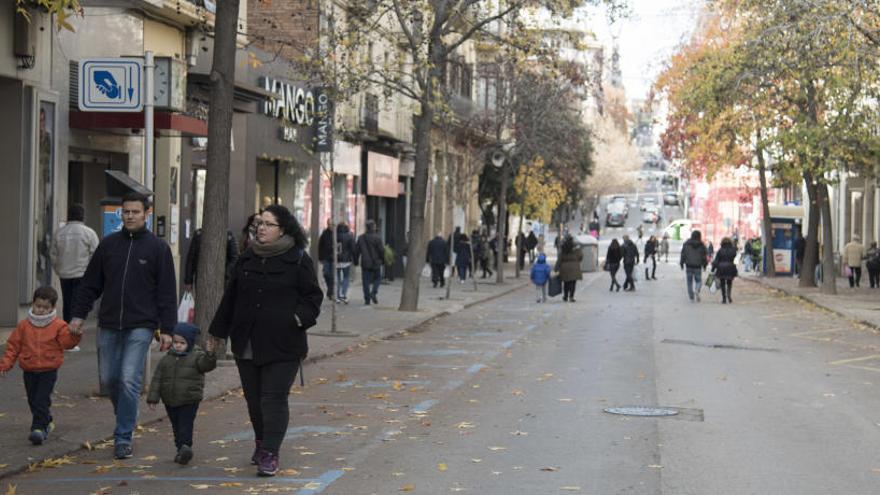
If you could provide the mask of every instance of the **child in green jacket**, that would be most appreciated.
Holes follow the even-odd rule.
[[[160,399],[164,403],[173,431],[177,452],[174,461],[182,465],[187,464],[193,457],[192,445],[194,422],[204,392],[205,378],[204,374],[216,368],[216,356],[213,351],[206,352],[196,345],[195,341],[200,331],[198,327],[185,322],[178,322],[173,333],[172,347],[160,361],[154,373],[147,399],[150,408],[154,409]]]

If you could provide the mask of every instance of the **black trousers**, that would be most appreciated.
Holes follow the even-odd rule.
[[[718,279],[719,284],[722,292],[723,301],[732,300],[732,285],[733,279]]]
[[[564,300],[573,300],[575,293],[577,280],[572,281],[563,281],[563,288]]]
[[[619,282],[618,282],[616,277],[620,267],[620,263],[617,263],[609,266],[610,270],[609,271],[611,279],[611,285],[610,289],[614,289],[616,286],[618,289],[621,287]]]
[[[39,429],[45,432],[52,419],[50,410],[51,406],[51,395],[57,380],[58,373],[56,369],[51,371],[35,372],[25,371],[23,374],[24,383],[28,401],[32,416],[31,430]]]
[[[479,261],[481,270],[482,270],[482,275],[484,279],[487,275],[490,276],[494,273],[492,271],[489,267],[488,259],[486,257],[482,257]]]
[[[880,268],[876,268],[874,269],[868,268],[869,280],[871,289],[876,287],[880,289]]]
[[[72,311],[75,294],[82,280],[82,277],[78,278],[60,279],[60,283],[62,292],[63,312],[63,318],[65,322],[70,322],[72,317]]]
[[[289,421],[289,393],[300,365],[300,360],[270,363],[262,366],[256,366],[252,360],[235,359],[237,365],[250,419],[256,439],[262,442],[262,448],[277,455],[287,430]]]
[[[445,268],[445,264],[437,263],[431,263],[432,278],[432,282],[435,286],[439,285],[442,288],[445,284],[445,279],[444,274]]]
[[[648,257],[646,257],[644,261],[646,266],[645,267],[645,276],[646,280],[649,279],[655,278],[657,264],[656,260],[656,256],[652,254]],[[652,267],[650,271],[650,276],[649,273],[649,269],[647,265],[649,259],[652,263]]]
[[[173,407],[165,405],[166,410],[173,430],[175,445],[177,449],[184,445],[192,447],[193,443],[193,439],[194,423],[200,403],[192,403]]]
[[[629,289],[627,288],[635,289],[633,275],[634,263],[624,263],[624,267],[626,278],[623,287],[624,290]]]
[[[861,267],[850,267],[851,273],[849,277],[849,285],[851,288],[860,286],[861,274]]]

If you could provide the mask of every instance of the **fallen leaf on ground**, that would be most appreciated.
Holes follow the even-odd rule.
[[[416,489],[414,484],[405,484],[407,485],[403,485],[399,490],[399,491],[404,492],[410,492]]]
[[[574,400],[570,398],[559,398],[561,399],[556,399],[560,402],[571,402]]]
[[[512,434],[510,435],[519,436],[527,436],[528,434],[529,433],[525,432],[517,430],[518,431],[509,432]]]
[[[5,468],[9,466],[8,464],[0,464],[0,469],[1,469]]]
[[[300,474],[300,472],[295,469],[291,468],[287,469],[278,471],[278,475],[279,474],[283,476],[295,476]]]
[[[497,446],[496,446],[489,447],[489,450],[494,451],[501,451],[506,450],[506,447]]]
[[[148,455],[150,456],[143,457],[142,460],[147,461],[155,461],[158,459],[157,456],[153,455]]]
[[[515,389],[511,391],[511,394],[515,396],[520,396],[524,395],[524,392],[521,390],[519,389]]]
[[[87,441],[82,444],[82,447],[86,449],[87,450],[92,451],[93,449],[92,444],[91,446],[90,442]]]
[[[223,487],[239,487],[243,485],[241,482],[223,482],[218,485],[218,486]]]
[[[225,467],[227,468],[223,468],[224,472],[236,473],[242,470],[241,468],[235,467]]]
[[[387,394],[383,393],[378,393],[380,394],[372,394],[370,397],[370,398],[375,399],[384,400],[388,398]]]
[[[456,427],[460,429],[470,429],[475,427],[472,423],[468,422],[462,422],[456,425]]]
[[[443,472],[447,471],[448,467],[447,464],[443,463],[439,463],[438,466],[438,470],[442,472]]]
[[[16,485],[10,485],[7,485],[7,489],[5,493],[5,495],[16,495]]]
[[[229,460],[229,458],[227,457],[219,457],[214,460],[218,462],[225,461]]]
[[[392,385],[392,387],[395,391],[399,391],[403,389],[405,387],[404,386],[401,381],[397,380],[395,380]]]
[[[548,466],[549,467],[544,467],[540,468],[540,471],[552,472],[556,472],[560,469],[556,467],[552,467]]]
[[[473,458],[470,460],[474,463],[478,463],[482,462],[482,459],[474,458]]]
[[[561,489],[559,490],[570,491],[580,491],[581,489],[581,487],[577,486],[564,486],[559,488]]]
[[[662,465],[652,464],[653,465],[648,465],[647,467],[655,469],[662,469],[663,467]]]
[[[197,490],[202,490],[210,488],[213,485],[205,484],[190,484],[191,487]]]
[[[316,454],[315,452],[311,452],[307,451],[305,452],[300,452],[300,455],[305,456],[317,455]]]

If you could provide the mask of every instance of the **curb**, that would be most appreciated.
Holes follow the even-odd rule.
[[[528,280],[515,283],[506,283],[507,287],[500,291],[485,298],[467,303],[453,309],[440,311],[421,320],[413,322],[410,326],[386,335],[376,332],[376,340],[390,340],[400,338],[409,334],[425,332],[431,324],[442,318],[477,305],[498,299],[524,287],[528,284]],[[357,345],[351,345],[337,351],[325,352],[307,357],[303,363],[313,364],[323,360],[353,352]],[[29,463],[0,472],[0,480],[25,472],[31,464],[37,464],[47,458],[34,459],[33,463]],[[224,388],[204,397],[203,402],[216,400],[226,396],[231,392],[241,389],[240,384],[228,388]],[[74,454],[85,449],[83,444],[65,451],[54,454],[59,457]],[[165,415],[137,424],[144,427],[166,421]],[[93,445],[112,440],[113,434],[90,441]],[[357,341],[362,343],[373,339],[373,335],[368,335]]]
[[[880,333],[880,325],[866,320],[860,320],[835,309],[818,302],[807,296],[800,294],[796,294],[784,288],[776,287],[764,282],[760,279],[747,279],[743,278],[743,280],[786,295],[826,311],[850,322],[859,324],[870,328],[876,332]]]

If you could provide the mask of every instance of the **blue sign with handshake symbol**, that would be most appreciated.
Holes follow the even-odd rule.
[[[142,92],[143,78],[143,61],[139,59],[127,58],[115,59],[87,59],[79,61],[79,109],[83,111],[116,112],[140,112],[143,108],[143,96]]]

